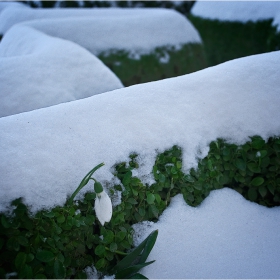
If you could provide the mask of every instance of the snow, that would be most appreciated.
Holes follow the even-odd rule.
[[[264,20],[278,18],[273,23],[278,26],[278,32],[280,29],[279,25],[280,9],[280,1],[197,1],[192,8],[191,13],[196,16],[211,19],[217,19],[223,21],[238,21],[243,22]]]
[[[112,50],[125,50],[129,52],[148,53],[158,47],[171,46],[178,48],[183,44],[192,43],[201,43],[200,37],[197,31],[187,19],[187,18],[175,11],[167,9],[115,8],[86,9],[81,8],[63,9],[24,9],[8,8],[3,11],[0,16],[0,34],[3,34],[12,26],[19,23],[30,26],[49,35],[72,41],[82,46],[95,55]]]
[[[72,194],[86,173],[99,163],[106,164],[95,173],[95,179],[105,184],[106,190],[114,181],[111,167],[118,162],[128,160],[129,154],[135,152],[139,154],[140,169],[134,172],[148,183],[154,182],[150,174],[157,152],[161,152],[176,144],[183,148],[183,169],[186,173],[190,167],[197,167],[197,160],[206,156],[209,149],[209,142],[222,138],[240,145],[249,140],[248,136],[259,135],[266,139],[270,136],[280,135],[280,93],[279,67],[280,59],[280,52],[278,51],[234,60],[190,74],[160,81],[137,85],[112,91],[82,99],[7,117],[0,118],[0,178],[0,211],[5,211],[11,201],[21,196],[32,211],[64,204],[67,196]],[[89,186],[85,191],[94,186]]]
[[[279,278],[280,272],[279,260],[280,256],[279,246],[280,236],[280,207],[269,208],[247,201],[237,192],[227,188],[212,191],[208,197],[196,208],[187,205],[180,194],[171,199],[171,204],[162,214],[157,223],[141,223],[134,225],[135,232],[134,239],[135,244],[139,245],[152,231],[158,229],[159,233],[154,247],[147,261],[156,260],[154,263],[142,269],[141,273],[150,279],[184,279],[188,278],[195,279],[228,279],[249,278],[260,279]]]
[[[24,4],[20,2],[11,2],[13,1],[6,2],[2,1],[4,2],[0,2],[0,15],[3,10],[4,12],[4,9],[13,7],[14,8],[28,8],[29,6]]]
[[[30,27],[16,25],[7,32],[1,42],[0,47],[0,85],[1,89],[0,116],[1,117],[50,106],[87,97],[104,92],[123,87],[123,85],[113,72],[108,68],[98,59],[86,50],[75,43],[61,39],[52,37],[45,34]]]

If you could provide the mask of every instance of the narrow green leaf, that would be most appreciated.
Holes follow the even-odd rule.
[[[150,235],[151,235],[155,232],[152,232],[144,241],[133,250],[130,254],[125,257],[111,270],[113,272],[111,273],[116,273],[116,272],[124,269],[132,265],[132,263],[134,263],[139,256],[143,250],[145,246]],[[123,246],[124,241],[120,244]]]
[[[134,274],[127,279],[149,279],[143,275],[139,273],[135,273],[137,274]]]
[[[150,253],[153,248],[157,238],[158,234],[158,230],[155,230],[147,237],[146,244],[144,248],[143,252],[140,258],[139,263],[144,263],[147,259]]]
[[[132,266],[129,267],[124,269],[117,272],[115,276],[115,279],[125,279],[129,278],[134,274],[144,267],[149,265],[156,261],[150,261],[150,262],[139,264]]]

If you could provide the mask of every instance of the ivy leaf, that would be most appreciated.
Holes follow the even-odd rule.
[[[148,193],[147,196],[147,203],[150,204],[154,204],[155,198],[154,194],[150,193]]]
[[[248,196],[251,201],[255,201],[257,199],[258,195],[255,189],[250,188],[248,191]]]
[[[132,172],[129,170],[124,176],[124,177],[122,181],[123,185],[128,185],[130,182],[132,176]]]
[[[166,179],[164,175],[161,173],[158,175],[159,181],[159,182],[164,183]]]
[[[110,246],[110,250],[111,252],[115,252],[118,248],[118,245],[115,243],[111,243]]]
[[[57,222],[60,223],[64,223],[65,219],[66,218],[62,215],[59,215],[57,218]]]
[[[267,186],[269,190],[271,193],[272,194],[274,195],[275,190],[275,186],[271,184],[267,184],[269,185]]]
[[[104,246],[100,244],[95,248],[95,254],[99,256],[103,256],[105,253],[105,246]]]
[[[36,255],[36,258],[42,262],[49,262],[53,260],[54,259],[54,255],[51,251],[45,250],[40,250],[42,251],[38,251]]]
[[[258,177],[254,178],[251,182],[251,184],[254,186],[261,186],[259,185],[263,184],[264,180],[262,177]]]
[[[243,171],[247,170],[246,169],[246,162],[242,159],[238,159],[240,158],[236,159],[235,164],[237,168]]]
[[[130,197],[127,201],[129,203],[134,205],[139,203],[134,199],[135,198]]]
[[[265,197],[267,193],[267,190],[265,186],[260,186],[258,190],[259,190],[259,194],[260,193],[262,197]]]
[[[252,140],[252,146],[253,148],[258,150],[262,148],[264,146],[265,142],[262,138],[258,137],[253,137]]]
[[[248,163],[248,168],[251,172],[256,173],[260,173],[261,171],[261,170],[257,163]]]
[[[16,257],[15,260],[15,265],[17,269],[17,270],[21,270],[25,264],[26,262],[27,255],[25,253],[21,252],[19,252]]]
[[[59,260],[55,260],[54,265],[54,276],[58,279],[65,279],[66,271],[65,267],[64,266]]]

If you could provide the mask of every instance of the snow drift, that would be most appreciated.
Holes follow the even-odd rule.
[[[150,279],[260,279],[278,279],[280,274],[279,259],[280,255],[279,246],[280,237],[279,233],[280,227],[280,207],[268,208],[245,200],[240,194],[233,190],[224,187],[224,189],[212,191],[200,206],[194,208],[186,204],[181,194],[172,198],[170,205],[162,214],[157,223],[143,222],[133,226],[135,230],[134,240],[136,245],[146,238],[153,230],[158,229],[159,233],[156,243],[147,261],[156,260],[156,262],[142,269],[141,273]]]
[[[0,17],[0,34],[4,34],[12,26],[19,23],[33,27],[49,35],[72,41],[84,47],[97,56],[101,52],[112,50],[126,50],[135,53],[148,53],[158,47],[169,46],[181,47],[179,45],[190,43],[201,43],[200,37],[197,31],[189,21],[182,15],[175,11],[166,9],[116,8],[109,9],[105,8],[95,9],[70,8],[64,9],[23,9],[9,8],[4,10]]]
[[[209,150],[208,146],[211,141],[221,138],[240,144],[249,140],[248,136],[259,135],[265,139],[274,135],[280,135],[280,82],[278,72],[280,60],[280,52],[273,52],[234,60],[184,76],[129,87],[74,101],[3,118],[0,119],[0,155],[2,159],[0,163],[0,210],[4,211],[12,199],[24,196],[24,202],[31,206],[32,211],[64,203],[67,196],[73,192],[87,172],[100,162],[107,164],[95,173],[98,181],[112,181],[111,167],[118,162],[127,160],[130,153],[137,152],[141,157],[139,176],[144,176],[151,172],[157,151],[162,151],[176,144],[183,148],[183,167],[185,171],[197,165],[197,159],[206,156]],[[152,178],[147,178],[147,182],[152,182]]]
[[[113,72],[108,68],[97,58],[80,46],[72,42],[49,36],[30,27],[17,25],[9,30],[5,35],[0,45],[0,85],[1,89],[0,98],[0,117],[19,113],[87,97],[104,92],[123,87],[123,85]]]
[[[211,19],[215,19],[223,21],[238,21],[242,22],[253,21],[257,21],[270,19],[274,19],[274,24],[278,26],[278,32],[280,27],[279,28],[280,6],[280,2],[276,1],[197,1],[194,5],[191,11],[192,14],[199,17]]]

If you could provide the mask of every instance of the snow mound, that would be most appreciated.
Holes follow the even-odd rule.
[[[197,31],[189,21],[182,15],[175,11],[167,9],[152,9],[130,8],[125,9],[115,8],[109,9],[105,8],[95,9],[28,9],[24,10],[20,9],[11,8],[5,10],[0,16],[0,33],[4,34],[10,27],[18,23],[30,26],[49,35],[72,41],[84,47],[94,54],[97,55],[102,52],[110,50],[131,50],[141,53],[146,53],[151,51],[157,47],[170,46],[180,47],[180,45],[190,43],[201,43],[200,37]]]
[[[255,21],[273,19],[280,16],[280,1],[196,1],[191,11],[193,15],[214,20],[215,19],[225,21],[241,21],[239,22]],[[278,24],[278,21],[273,23]]]
[[[57,38],[54,38],[32,28],[18,25],[9,30],[5,35],[0,45],[0,85],[1,89],[0,98],[0,117],[19,113],[87,97],[104,92],[123,87],[119,79],[98,59],[77,44]]]
[[[0,2],[0,14],[5,10],[3,9],[12,8],[29,8],[29,6],[24,4],[20,2],[14,2],[10,1],[8,2]]]
[[[138,175],[143,177],[151,172],[157,152],[161,152],[176,144],[183,148],[183,169],[186,173],[189,168],[197,166],[197,159],[206,156],[209,150],[209,143],[220,137],[237,144],[242,144],[249,140],[248,136],[259,135],[265,139],[274,135],[280,135],[280,81],[279,77],[280,51],[278,51],[234,60],[190,74],[160,81],[137,85],[100,94],[91,97],[7,117],[0,119],[0,178],[0,211],[4,211],[10,201],[22,196],[27,204],[32,205],[31,211],[64,203],[67,196],[73,193],[86,173],[99,163],[104,162],[105,166],[95,173],[96,179],[103,182],[114,180],[111,167],[118,162],[127,160],[130,153],[135,152],[141,155]],[[147,183],[152,183],[152,179],[147,179]]]
[[[141,273],[150,279],[208,279],[236,279],[240,278],[245,279],[253,278],[258,279],[271,278],[278,279],[280,274],[279,260],[280,256],[279,246],[280,238],[280,207],[269,208],[247,201],[237,192],[227,188],[212,191],[208,197],[203,201],[201,205],[195,208],[188,206],[180,194],[171,199],[170,205],[162,214],[157,223],[147,225],[140,223],[133,226],[136,232],[134,240],[136,245],[140,244],[153,230],[159,229],[157,241],[147,261],[156,260],[156,262],[142,269]]]

